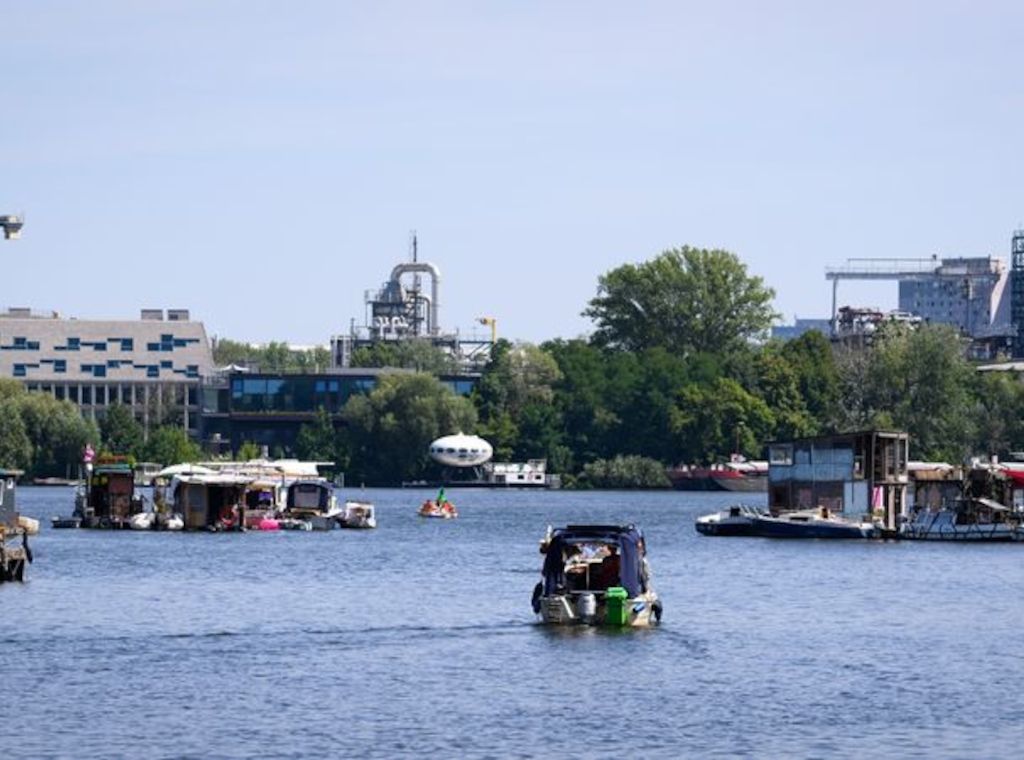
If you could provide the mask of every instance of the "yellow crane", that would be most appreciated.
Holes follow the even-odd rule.
[[[477,321],[481,324],[486,326],[490,326],[491,332],[491,342],[492,344],[496,343],[497,337],[497,329],[496,327],[497,321],[494,317],[482,316],[484,317],[479,317]]]

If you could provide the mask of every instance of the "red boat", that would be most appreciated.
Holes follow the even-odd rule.
[[[766,492],[768,480],[768,463],[764,461],[749,461],[737,459],[732,461],[715,464],[709,467],[689,466],[682,466],[669,470],[667,474],[674,488],[678,490],[707,491]]]

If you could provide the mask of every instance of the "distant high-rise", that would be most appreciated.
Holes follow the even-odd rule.
[[[1013,344],[1013,354],[1015,358],[1024,358],[1024,230],[1016,230],[1012,236],[1011,245],[1011,322],[1016,331]]]

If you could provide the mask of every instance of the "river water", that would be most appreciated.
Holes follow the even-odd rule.
[[[19,757],[398,757],[429,754],[464,757],[592,756],[915,757],[1018,757],[1024,734],[1024,604],[1024,547],[708,538],[694,533],[693,518],[730,502],[727,494],[453,491],[462,516],[456,521],[423,520],[414,513],[424,491],[373,490],[360,495],[377,503],[379,530],[314,533],[183,534],[54,530],[44,525],[26,583],[0,585],[0,669],[6,750]],[[529,603],[541,562],[536,545],[547,524],[635,522],[645,530],[655,584],[664,601],[665,618],[655,630],[555,630],[536,624]],[[72,511],[70,489],[24,487],[18,493],[21,512],[43,518]]]

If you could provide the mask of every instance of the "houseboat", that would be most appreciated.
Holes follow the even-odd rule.
[[[636,526],[571,525],[554,531],[550,528],[539,546],[544,557],[541,580],[533,591],[532,608],[544,623],[566,625],[575,624],[621,626],[649,626],[661,620],[662,603],[651,585],[644,538]]]
[[[797,538],[866,538],[896,535],[898,521],[907,501],[908,475],[908,435],[902,432],[865,431],[776,442],[769,444],[768,515],[736,515],[729,522],[735,535]],[[697,519],[696,530],[709,535],[727,535],[713,530],[723,518],[708,514]]]
[[[28,540],[30,530],[25,523],[25,518],[18,513],[16,506],[16,478],[22,475],[22,471],[0,469],[0,583],[8,581],[23,581],[25,577],[26,565],[32,562],[32,555]]]
[[[243,530],[245,518],[245,490],[251,479],[247,476],[230,473],[215,473],[177,476],[173,493],[174,499],[174,509],[182,514],[185,530],[207,531]]]
[[[145,499],[135,493],[135,472],[126,457],[112,456],[98,459],[91,471],[87,473],[86,481],[76,494],[73,518],[78,518],[81,528],[126,529],[131,527],[132,516],[145,511]]]

